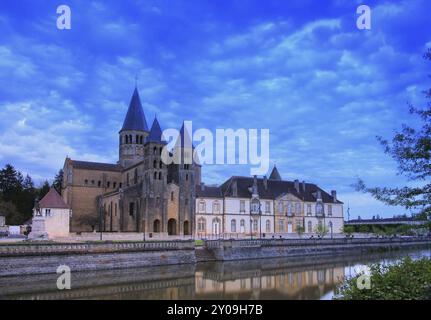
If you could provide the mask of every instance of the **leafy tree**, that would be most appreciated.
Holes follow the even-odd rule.
[[[0,195],[0,213],[2,213],[5,217],[5,221],[7,225],[18,225],[22,223],[24,221],[25,217],[19,212],[17,210],[13,203],[4,201],[4,200]]]
[[[319,235],[319,236],[323,238],[324,236],[328,234],[329,230],[328,230],[327,226],[322,223],[320,223],[316,225],[315,229],[315,233]]]
[[[349,235],[355,232],[355,230],[354,226],[348,226],[344,225],[343,228],[343,233],[345,233]]]
[[[421,218],[425,218],[431,214],[431,185],[430,181],[431,173],[431,100],[422,109],[409,104],[409,110],[412,115],[418,116],[422,124],[421,128],[414,128],[405,124],[402,127],[401,131],[397,132],[390,142],[382,137],[377,137],[379,141],[384,148],[385,153],[391,156],[398,164],[398,173],[406,177],[411,181],[416,181],[418,186],[410,187],[393,188],[387,187],[378,187],[368,188],[360,178],[356,186],[357,190],[369,193],[375,198],[390,206],[403,206],[407,209],[417,210]],[[423,57],[428,60],[431,60],[431,49],[430,47]],[[424,92],[427,99],[431,99],[431,88]]]
[[[63,178],[63,171],[61,168],[55,177],[52,185],[59,194],[61,195],[62,190]]]
[[[305,228],[300,224],[299,223],[296,227],[296,231],[299,237],[300,239],[305,231]]]

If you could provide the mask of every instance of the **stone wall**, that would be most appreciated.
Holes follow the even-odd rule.
[[[191,241],[178,241],[176,242],[142,242],[138,243],[68,244],[29,244],[0,245],[0,276],[8,276],[22,274],[33,274],[56,273],[57,268],[61,265],[66,265],[70,267],[72,271],[88,271],[133,268],[162,265],[189,264],[193,264],[196,262],[194,250],[194,243]]]

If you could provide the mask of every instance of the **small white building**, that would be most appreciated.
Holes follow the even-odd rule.
[[[32,229],[29,235],[29,239],[48,239],[65,237],[69,236],[69,225],[71,214],[71,210],[54,188],[51,188],[49,192],[38,202],[36,204],[33,210]]]

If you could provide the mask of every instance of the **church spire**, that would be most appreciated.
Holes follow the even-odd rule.
[[[274,167],[269,178],[269,179],[274,180],[282,180],[281,176],[280,175],[276,166],[275,164]]]
[[[147,142],[165,143],[165,141],[163,137],[162,132],[160,125],[156,116],[155,116],[148,138],[147,137]]]
[[[135,85],[135,89],[131,99],[127,113],[121,131],[129,130],[138,131],[148,131],[148,127],[145,116],[142,106],[137,87]]]

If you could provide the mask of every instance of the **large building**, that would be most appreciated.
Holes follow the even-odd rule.
[[[183,125],[174,147],[169,153],[177,161],[167,166],[162,160],[162,152],[166,145],[159,122],[156,117],[149,130],[137,88],[135,88],[123,125],[119,133],[119,159],[117,163],[111,164],[82,161],[65,158],[62,197],[73,212],[70,225],[71,232],[83,232],[98,229],[107,232],[143,232],[161,236],[178,236],[195,234],[202,237],[225,235],[233,236],[296,233],[298,227],[304,228],[306,233],[313,233],[316,226],[325,224],[334,233],[340,233],[343,225],[343,208],[334,191],[330,195],[314,184],[296,181],[283,181],[275,166],[269,178],[245,177],[232,177],[219,186],[206,186],[201,183],[201,166],[197,163],[185,164],[183,160],[193,154],[193,149],[191,135]]]

